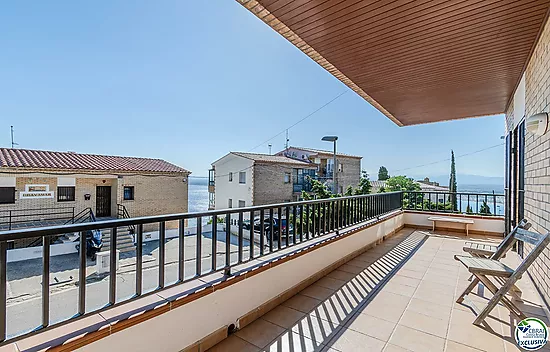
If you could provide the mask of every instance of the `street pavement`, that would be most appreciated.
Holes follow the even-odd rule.
[[[41,284],[42,263],[41,259],[20,262],[8,263],[8,281],[7,333],[10,337],[39,327],[42,319]],[[50,292],[50,324],[70,318],[77,313],[78,297],[78,254],[51,257]],[[97,276],[94,262],[88,261],[87,266],[86,303],[86,311],[91,312],[108,304],[109,275]],[[117,302],[124,301],[134,295],[136,278],[135,265],[136,260],[134,251],[130,256],[122,254],[117,275]],[[143,292],[145,293],[158,287],[158,257],[159,251],[158,240],[144,243],[143,252]],[[166,241],[165,278],[165,286],[177,281],[178,272],[179,238]],[[196,236],[189,236],[184,238],[184,267],[185,277],[193,277],[196,273]],[[210,272],[212,261],[212,246],[211,233],[205,232],[202,237],[201,263],[203,272]],[[217,267],[222,268],[225,263],[225,233],[218,232],[216,255]],[[232,237],[230,246],[231,262],[237,262],[238,258],[237,238]],[[243,254],[244,259],[249,258],[249,245],[245,240]],[[255,252],[260,249],[256,246]]]

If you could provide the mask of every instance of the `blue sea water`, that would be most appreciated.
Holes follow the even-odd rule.
[[[188,204],[189,212],[202,212],[208,210],[208,179],[204,178],[189,178],[189,182],[188,195],[189,195]],[[492,185],[488,184],[484,185],[464,185],[458,184],[458,191],[464,193],[470,193],[491,194],[493,193],[501,195],[505,194],[503,185]],[[493,203],[492,198],[488,198],[488,202],[492,212],[495,208],[497,214],[504,214],[504,198],[500,197],[496,199],[496,204]],[[470,197],[470,205],[474,211],[480,207],[485,197]],[[462,205],[463,211],[465,211],[469,201],[464,197]]]

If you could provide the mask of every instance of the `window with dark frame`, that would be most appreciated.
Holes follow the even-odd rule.
[[[246,172],[239,172],[239,183],[242,184],[246,184]]]
[[[11,204],[15,203],[15,187],[0,187],[0,204]]]
[[[124,186],[123,194],[124,200],[134,200],[134,186]]]
[[[75,201],[75,187],[73,186],[59,186],[61,187],[57,187],[57,191],[58,195],[57,200],[58,202],[71,201]]]
[[[228,174],[229,178],[229,182],[232,182],[233,180],[233,173],[231,172]]]

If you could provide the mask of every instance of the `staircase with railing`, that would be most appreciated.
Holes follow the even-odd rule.
[[[124,227],[117,230],[116,244],[116,248],[121,252],[129,252],[137,250],[134,244],[135,225],[131,225]],[[103,244],[102,251],[109,251],[111,246],[111,234],[110,230],[103,230]],[[117,204],[117,219],[129,219],[131,218],[129,213],[125,206],[121,204]]]

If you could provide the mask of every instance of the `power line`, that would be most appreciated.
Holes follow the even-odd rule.
[[[451,158],[447,158],[441,160],[421,165],[396,170],[392,170],[391,173],[395,174],[395,173],[412,169],[428,166],[447,161],[451,160],[449,159]],[[500,143],[500,144],[495,145],[468,153],[456,156],[455,155],[455,159],[471,155],[478,153],[498,147],[504,145],[504,143]]]
[[[284,133],[288,133],[288,130],[296,126],[307,119],[326,107],[335,101],[348,92],[347,89],[333,98],[321,106],[305,116],[293,124],[280,131],[279,133],[250,149],[246,152],[250,152],[256,149]],[[236,173],[244,171],[252,167],[247,167],[247,168],[230,173]],[[228,173],[227,174],[218,176],[217,174],[215,178],[227,176],[230,174]],[[223,165],[228,162],[229,162],[229,160],[219,165]],[[288,142],[288,136],[287,138],[287,144]]]
[[[348,92],[347,90],[339,94],[324,104],[299,120],[297,122],[286,128],[277,134],[261,143],[249,150],[247,151],[249,152],[256,149],[261,146],[279,136],[284,133],[288,130],[294,127],[304,121],[335,101]]]

